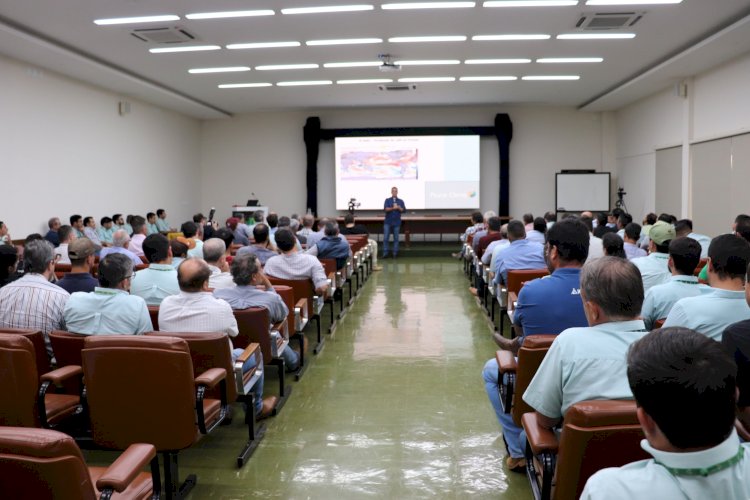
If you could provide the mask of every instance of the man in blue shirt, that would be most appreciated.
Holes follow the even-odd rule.
[[[544,246],[538,243],[527,240],[524,226],[522,222],[517,220],[513,220],[508,223],[508,238],[511,242],[509,247],[504,249],[497,255],[494,270],[495,276],[493,280],[493,285],[497,285],[506,282],[508,270],[537,269],[543,269],[547,267],[544,257]]]
[[[520,292],[514,318],[514,327],[519,335],[512,341],[495,332],[494,339],[500,348],[517,352],[526,335],[543,334],[558,334],[565,329],[573,327],[584,327],[588,325],[580,296],[580,271],[588,255],[589,241],[588,228],[579,220],[571,218],[556,223],[549,229],[545,246],[545,260],[552,275],[525,283]],[[524,453],[520,438],[522,429],[514,424],[511,414],[504,413],[499,398],[499,377],[497,361],[494,357],[486,363],[483,372],[486,391],[503,431],[510,455],[507,461],[509,469],[514,470],[519,469],[524,463]]]
[[[389,240],[391,233],[393,236],[393,248],[392,252],[393,258],[397,258],[399,243],[399,233],[401,222],[401,215],[405,210],[405,205],[403,200],[398,197],[398,188],[394,186],[391,190],[391,197],[386,199],[384,203],[385,218],[384,221],[384,233],[383,258],[387,257],[389,253]]]
[[[68,247],[68,253],[71,263],[71,272],[65,274],[63,278],[56,283],[60,287],[71,293],[78,292],[92,292],[100,283],[92,276],[91,271],[95,263],[95,255],[96,249],[94,243],[86,238],[81,238],[72,241]]]
[[[307,249],[307,253],[316,256],[320,259],[323,258],[327,259],[332,258],[336,260],[336,269],[339,270],[345,267],[352,254],[350,245],[346,239],[340,236],[337,222],[328,222],[325,227],[324,231],[325,236],[312,247]]]

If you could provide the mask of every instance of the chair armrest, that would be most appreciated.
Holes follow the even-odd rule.
[[[496,351],[496,358],[498,365],[500,373],[516,373],[518,365],[515,357],[513,353],[509,351],[505,350]]]
[[[508,292],[508,297],[507,306],[508,310],[512,310],[515,309],[515,304],[518,300],[518,296],[516,292]]]
[[[250,343],[245,349],[236,359],[236,362],[239,362],[243,364],[248,360],[254,355],[256,351],[260,350],[260,344],[256,343]]]
[[[82,375],[83,371],[81,367],[76,365],[70,365],[53,370],[41,376],[41,381],[44,382],[48,381],[57,386],[61,386],[64,381],[73,377]]]
[[[287,318],[282,319],[284,320],[271,324],[271,333],[278,332],[282,339],[288,339],[289,335],[287,325]]]
[[[195,386],[202,385],[212,389],[220,382],[226,378],[226,370],[223,368],[212,368],[202,373],[200,376],[195,378]]]
[[[534,455],[538,455],[545,452],[557,455],[559,443],[556,435],[554,431],[550,429],[541,426],[538,421],[538,414],[535,412],[529,412],[522,415],[522,425],[527,435],[527,441]]]
[[[112,489],[119,493],[124,491],[133,481],[141,471],[156,455],[156,449],[152,444],[132,444],[107,468],[103,474],[96,482],[96,486],[99,491],[106,489]]]

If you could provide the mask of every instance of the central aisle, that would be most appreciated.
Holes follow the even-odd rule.
[[[384,270],[371,275],[359,297],[299,383],[293,384],[293,393],[279,415],[269,420],[265,439],[244,469],[232,469],[232,460],[246,429],[237,421],[180,455],[181,475],[197,472],[199,480],[190,498],[241,498],[258,497],[327,499],[332,498],[531,498],[527,481],[524,475],[507,472],[502,463],[505,453],[498,426],[484,392],[480,369],[495,349],[484,317],[467,290],[468,283],[458,262],[447,258],[406,258],[381,262]],[[266,384],[273,389],[276,380],[270,377]]]

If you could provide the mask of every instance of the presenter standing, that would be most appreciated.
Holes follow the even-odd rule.
[[[397,258],[399,243],[399,233],[401,222],[401,213],[405,211],[405,205],[403,200],[398,197],[398,188],[394,186],[391,190],[391,197],[387,198],[384,203],[385,218],[384,221],[384,231],[383,258],[388,257],[389,253],[389,236],[393,233],[393,247],[392,252],[393,258]]]

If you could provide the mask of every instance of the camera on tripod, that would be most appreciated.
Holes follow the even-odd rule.
[[[354,214],[355,209],[359,207],[360,207],[361,203],[357,202],[356,198],[350,198],[349,202],[348,203],[348,210],[350,214]]]

